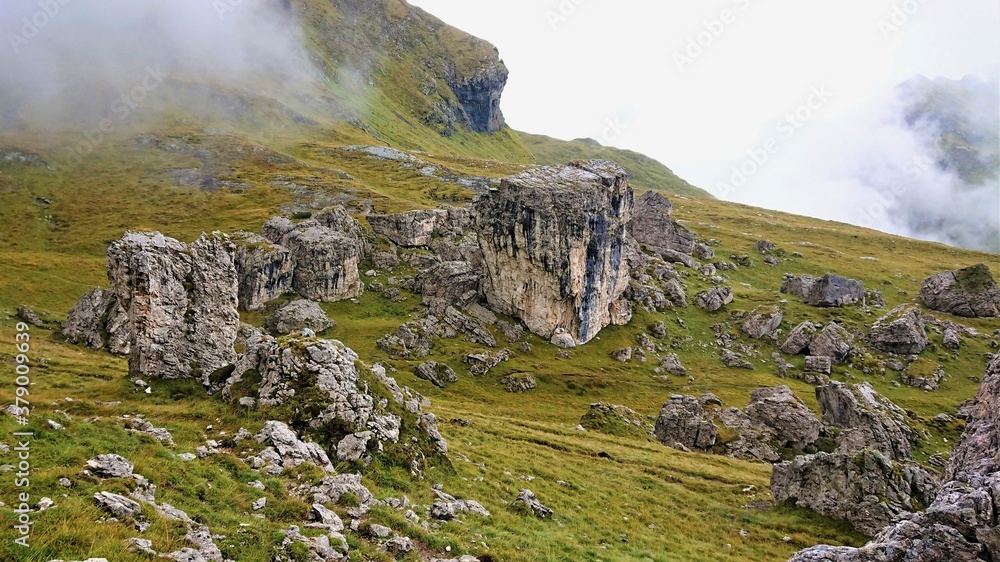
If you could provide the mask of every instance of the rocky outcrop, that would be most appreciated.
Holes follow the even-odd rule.
[[[128,318],[118,301],[114,291],[97,288],[88,292],[79,300],[71,311],[62,327],[62,332],[68,342],[85,345],[93,349],[107,348],[111,353],[118,355],[128,355],[130,349],[131,329]]]
[[[443,388],[449,383],[457,382],[457,375],[453,369],[445,364],[434,361],[428,361],[418,365],[415,371],[415,375],[419,378],[426,380],[438,387]]]
[[[482,273],[467,262],[444,262],[419,273],[415,279],[413,288],[414,292],[423,296],[425,302],[432,298],[440,298],[450,302],[458,301],[469,292],[478,293],[482,277]]]
[[[754,309],[747,317],[744,321],[741,328],[744,333],[755,339],[759,339],[771,333],[779,327],[783,318],[783,313],[779,308],[772,306],[763,306]]]
[[[841,307],[864,302],[865,296],[865,290],[863,284],[859,281],[829,273],[820,278],[815,278],[809,275],[787,277],[780,289],[781,292],[797,296],[811,306],[824,307]]]
[[[236,245],[235,262],[238,278],[238,295],[240,308],[249,311],[263,310],[266,303],[292,290],[293,284],[294,264],[289,250],[283,246],[276,244],[257,234],[239,231],[233,234],[232,239]]]
[[[800,324],[793,329],[780,348],[782,352],[793,355],[799,354],[808,348],[812,341],[817,331],[821,330],[822,326],[808,321]]]
[[[696,398],[689,396],[674,395],[664,405],[655,423],[653,435],[657,440],[665,445],[680,449],[693,449],[705,451],[709,450],[715,445],[718,434],[718,427],[706,418],[702,405]]]
[[[277,340],[268,336],[258,336],[248,341],[248,350],[236,365],[232,374],[221,386],[223,397],[234,402],[249,403],[264,411],[290,403],[295,407],[280,409],[288,415],[287,423],[296,430],[312,436],[328,451],[337,451],[339,443],[345,439],[355,440],[365,437],[374,441],[367,445],[368,450],[380,453],[390,445],[416,467],[422,466],[424,459],[446,451],[446,445],[437,430],[433,416],[422,414],[420,397],[407,389],[401,389],[393,379],[387,377],[383,368],[376,366],[364,374],[356,368],[357,355],[339,341],[298,336]]]
[[[523,393],[535,389],[537,384],[535,379],[530,373],[512,373],[501,378],[500,382],[506,391],[512,393]]]
[[[629,272],[623,256],[627,236],[625,228],[632,215],[633,195],[624,169],[609,161],[587,161],[559,167],[543,167],[505,178],[498,187],[483,195],[476,205],[476,228],[486,270],[483,293],[494,310],[520,319],[531,332],[548,339],[560,329],[578,344],[586,343],[611,322],[627,319],[615,312],[622,294],[628,286]]]
[[[902,511],[918,510],[929,504],[937,489],[932,477],[916,465],[892,460],[872,450],[865,450],[857,454],[823,453],[798,457],[793,461],[781,463],[774,467],[771,480],[771,489],[777,503],[792,501],[797,505],[837,519],[850,521],[858,531],[870,536],[875,534],[888,524]]]
[[[893,460],[910,460],[910,442],[915,440],[917,434],[906,422],[906,413],[890,401],[876,392],[868,382],[852,385],[838,382],[832,382],[828,385],[816,387],[816,396],[820,406],[823,423],[842,430],[838,440],[838,448],[851,452],[857,452],[867,448],[877,451]]]
[[[205,234],[189,246],[159,233],[127,233],[108,248],[108,275],[118,300],[130,322],[129,369],[131,374],[157,378],[172,379],[206,375],[234,363],[237,357],[234,347],[239,329],[237,274],[234,259],[235,247],[225,234]]]
[[[819,546],[802,551],[792,557],[791,562],[977,562],[1000,559],[1000,444],[1000,354],[991,361],[972,407],[969,421],[945,469],[944,477],[948,480],[924,512],[901,515],[899,520],[879,532],[870,543],[860,548]]]
[[[307,329],[312,330],[317,333],[321,332],[333,326],[334,323],[316,302],[300,299],[285,303],[272,314],[265,319],[265,327],[275,333],[280,334],[289,334]]]
[[[1000,290],[988,266],[984,264],[978,264],[969,268],[939,273],[928,278],[922,282],[920,296],[926,305],[934,310],[971,318],[1000,317]]]
[[[881,318],[873,325],[869,339],[871,345],[879,350],[900,355],[919,355],[927,345],[928,341],[923,320],[919,307],[911,304],[905,304],[897,307]]]
[[[744,410],[751,424],[756,427],[769,429],[777,446],[781,448],[787,447],[802,450],[816,442],[820,435],[820,423],[815,414],[786,386],[756,389],[751,395],[750,403]]]
[[[673,206],[669,199],[655,191],[647,191],[636,199],[633,217],[628,226],[628,231],[632,236],[647,252],[657,255],[669,254],[674,252],[690,256],[694,250],[696,235],[673,220],[672,215]]]
[[[842,362],[847,359],[853,347],[853,337],[844,327],[837,323],[831,322],[817,335],[813,339],[808,348],[809,354],[813,356],[828,357],[835,362]]]
[[[454,236],[462,234],[464,230],[473,228],[472,212],[467,208],[459,207],[447,207],[441,209],[417,210],[404,213],[388,215],[370,215],[366,217],[375,234],[383,236],[396,245],[406,248],[426,247],[431,246],[434,236]]]
[[[732,302],[734,297],[731,287],[723,286],[721,287],[716,287],[700,293],[695,296],[694,301],[696,305],[706,310],[714,312],[722,308],[723,306]]]
[[[540,502],[532,491],[528,489],[520,489],[519,493],[513,503],[516,506],[522,506],[537,517],[542,518],[552,517],[553,510],[547,507]]]
[[[469,131],[492,134],[499,131],[506,125],[500,107],[501,95],[508,77],[508,70],[502,61],[492,57],[481,61],[473,72],[457,73],[454,66],[446,66],[446,77],[448,84],[461,106],[466,122],[466,127]]]
[[[345,230],[336,230],[324,225],[314,218],[295,224],[281,217],[268,220],[260,232],[265,238],[290,250],[294,264],[292,286],[299,295],[314,301],[332,302],[360,296],[364,291],[358,269],[364,250],[364,242],[358,237],[355,225],[345,220],[330,223]]]
[[[623,437],[628,436],[643,438],[648,436],[653,432],[653,427],[647,418],[632,409],[621,405],[600,402],[590,404],[588,411],[581,417],[579,425],[585,429]]]

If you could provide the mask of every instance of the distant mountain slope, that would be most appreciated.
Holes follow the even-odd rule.
[[[713,198],[708,192],[685,181],[660,162],[634,151],[604,146],[592,139],[580,139],[565,141],[542,135],[518,132],[518,134],[539,164],[550,165],[562,164],[573,160],[598,158],[616,161],[629,171],[631,184],[637,188],[698,197]]]

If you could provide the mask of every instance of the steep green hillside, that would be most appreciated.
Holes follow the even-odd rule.
[[[617,162],[629,172],[630,183],[637,188],[649,190],[658,190],[670,194],[688,195],[698,197],[713,198],[708,192],[692,185],[675,174],[662,163],[637,152],[605,146],[592,139],[580,139],[565,141],[546,136],[521,132],[517,133],[531,152],[536,162],[545,165],[557,165],[580,159],[607,159]]]

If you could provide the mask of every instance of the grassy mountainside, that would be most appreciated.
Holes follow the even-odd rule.
[[[580,139],[565,141],[542,135],[518,132],[519,136],[531,152],[536,162],[545,165],[557,165],[580,159],[604,159],[616,161],[629,172],[630,184],[639,189],[662,191],[667,194],[676,194],[712,198],[708,192],[692,185],[675,174],[663,164],[647,156],[633,151],[605,146],[592,139]]]
[[[576,430],[590,403],[602,401],[625,405],[653,418],[669,395],[714,392],[729,406],[743,407],[757,387],[787,384],[815,411],[812,385],[776,375],[770,349],[753,359],[754,371],[729,369],[718,360],[713,327],[765,303],[783,307],[785,330],[804,320],[837,320],[862,333],[878,315],[858,309],[814,309],[777,292],[784,273],[821,275],[831,270],[883,291],[888,307],[917,300],[921,280],[934,272],[984,262],[1000,274],[1000,256],[901,238],[849,226],[713,200],[660,165],[634,153],[513,133],[508,127],[491,134],[446,126],[456,107],[443,60],[452,60],[460,73],[476,76],[492,49],[398,0],[374,2],[303,0],[291,2],[329,79],[316,86],[326,102],[294,102],[260,93],[173,77],[149,101],[149,110],[102,139],[85,158],[68,158],[68,149],[81,141],[79,128],[44,129],[17,127],[0,132],[0,366],[0,407],[14,402],[17,365],[15,308],[21,304],[58,323],[84,291],[107,284],[105,250],[127,230],[156,230],[188,242],[204,231],[257,230],[271,215],[295,215],[342,203],[355,216],[469,202],[475,192],[467,186],[518,172],[533,160],[546,163],[598,156],[619,159],[632,173],[634,186],[671,192],[677,219],[714,245],[719,258],[750,253],[757,265],[729,272],[737,300],[716,314],[693,307],[638,313],[628,325],[605,329],[593,342],[564,354],[546,342],[528,335],[529,351],[512,344],[513,357],[484,376],[472,377],[461,358],[472,346],[459,339],[436,342],[431,357],[457,370],[459,382],[442,390],[413,375],[417,362],[387,356],[374,342],[424,311],[418,295],[368,292],[358,299],[322,305],[338,324],[321,336],[343,340],[369,365],[381,361],[398,381],[430,398],[455,470],[431,470],[421,478],[400,467],[378,465],[364,473],[364,482],[379,499],[408,497],[420,523],[385,505],[374,509],[357,532],[347,532],[352,560],[392,560],[365,531],[376,522],[414,539],[419,549],[399,559],[413,561],[468,553],[498,561],[776,561],[814,543],[859,544],[865,540],[848,526],[793,507],[772,505],[769,466],[667,448],[642,435]],[[104,557],[115,562],[138,562],[149,557],[128,550],[128,538],[143,536],[161,553],[184,548],[185,527],[143,508],[150,527],[141,534],[130,521],[111,521],[93,502],[95,492],[131,493],[130,482],[81,476],[86,460],[109,451],[125,456],[157,487],[156,500],[179,508],[210,528],[226,558],[251,562],[274,560],[286,528],[304,523],[312,504],[292,492],[323,476],[307,465],[274,478],[253,469],[242,459],[261,447],[252,442],[230,448],[228,441],[241,427],[257,432],[268,416],[210,397],[193,381],[153,381],[149,395],[129,380],[125,359],[68,344],[55,329],[31,328],[32,410],[28,427],[0,412],[0,442],[11,446],[13,431],[32,431],[31,503],[48,496],[56,507],[35,514],[30,550],[13,545],[17,486],[11,472],[0,469],[0,559],[34,562]],[[864,374],[865,359],[835,368],[834,380],[866,381],[913,414],[911,421],[922,436],[914,454],[919,461],[949,450],[961,426],[931,421],[975,394],[992,338],[966,338],[958,355],[944,348],[936,332],[919,365],[941,365],[948,374],[939,391],[926,392],[898,385],[895,372]],[[660,377],[654,361],[619,363],[610,354],[631,345],[658,320],[668,325],[662,348],[678,354],[692,377]],[[423,525],[435,483],[451,494],[480,501],[494,516]],[[550,520],[530,518],[508,505],[525,486],[556,512]],[[174,434],[173,447],[125,429],[126,420],[139,414]],[[539,387],[526,395],[507,394],[498,380],[510,373],[532,373]],[[762,237],[773,241],[785,255],[779,266],[764,265],[752,249]],[[408,151],[409,157],[377,158],[350,145],[389,144]],[[405,264],[363,280],[386,285],[416,272]],[[180,459],[210,439],[223,443],[222,453],[189,461]],[[996,321],[952,318],[988,336],[1000,326]],[[709,284],[692,273],[684,278],[689,298]],[[243,321],[260,326],[266,313],[244,314]],[[16,464],[16,453],[0,453],[0,466]],[[348,521],[349,498],[334,510]],[[782,356],[801,370],[803,357]],[[268,501],[258,512],[251,505],[262,497]]]

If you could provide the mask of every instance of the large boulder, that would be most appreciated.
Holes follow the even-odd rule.
[[[897,522],[881,530],[870,543],[861,548],[818,546],[800,552],[791,558],[793,562],[975,562],[1000,559],[1000,354],[991,361],[970,412],[968,423],[945,469],[944,476],[947,481],[925,512],[902,516]]]
[[[307,329],[319,333],[331,327],[335,324],[318,304],[308,300],[300,299],[285,303],[272,314],[265,319],[265,327],[277,334],[289,334]]]
[[[820,406],[822,423],[842,430],[838,442],[838,447],[852,453],[871,448],[894,460],[909,460],[911,456],[911,443],[918,435],[906,422],[906,412],[878,393],[868,382],[850,385],[834,381],[827,385],[817,387],[815,393]]]
[[[238,278],[238,295],[240,308],[249,311],[263,310],[267,302],[293,290],[294,265],[290,250],[255,233],[239,231],[231,236],[236,245],[235,262]]]
[[[783,313],[779,308],[772,306],[763,306],[754,309],[747,317],[744,321],[741,327],[742,331],[754,339],[759,339],[771,333],[779,327],[783,318]]]
[[[478,292],[482,276],[481,270],[474,268],[470,263],[458,261],[456,262],[450,261],[438,264],[418,274],[414,281],[413,289],[415,293],[422,295],[425,302],[433,298],[442,298],[449,302],[455,302],[469,292]]]
[[[820,435],[821,425],[815,414],[786,386],[756,389],[751,395],[750,403],[744,410],[753,426],[767,428],[773,432],[776,443],[779,447],[787,447],[803,450],[808,446],[816,442]]]
[[[853,347],[853,336],[842,326],[832,321],[817,335],[813,338],[808,347],[809,354],[813,356],[827,357],[831,358],[833,362],[842,362],[847,359]]]
[[[734,297],[731,287],[725,286],[720,286],[701,292],[694,297],[694,301],[696,305],[706,310],[714,312],[722,308],[723,306],[732,302]]]
[[[129,368],[131,374],[156,378],[173,379],[204,375],[233,364],[237,358],[234,348],[239,329],[237,274],[234,259],[235,247],[226,235],[220,233],[204,234],[194,243],[187,245],[158,233],[128,233],[108,248],[108,275],[118,300],[130,323]]]
[[[882,351],[902,355],[919,355],[927,345],[928,341],[920,309],[916,305],[905,304],[897,307],[875,322],[872,328],[869,340],[872,346]]]
[[[361,434],[369,439],[368,450],[380,453],[389,448],[409,462],[421,466],[426,458],[446,451],[446,445],[438,432],[432,415],[422,413],[420,397],[408,389],[402,389],[378,365],[362,373],[355,365],[358,358],[355,352],[338,341],[293,335],[279,340],[267,336],[258,336],[247,342],[248,349],[226,381],[212,381],[221,387],[223,397],[234,402],[254,404],[261,410],[280,413],[291,428],[312,438],[327,450],[335,454],[341,441],[345,439],[356,441]]]
[[[935,274],[922,282],[920,295],[925,304],[931,309],[965,317],[1000,317],[1000,290],[988,266],[981,263],[968,268]]]
[[[787,279],[780,288],[781,292],[797,296],[810,305],[820,307],[842,307],[865,301],[865,290],[863,284],[859,281],[829,273],[820,278],[804,275]]]
[[[464,230],[472,228],[473,222],[471,210],[464,207],[447,207],[442,209],[418,210],[393,215],[369,215],[367,219],[374,232],[386,238],[396,245],[409,248],[429,246],[433,246],[434,236],[459,236]]]
[[[780,348],[782,352],[795,355],[800,353],[807,349],[812,342],[815,335],[822,327],[822,325],[807,321],[799,324],[792,330]]]
[[[82,344],[93,349],[107,348],[111,353],[118,355],[128,355],[130,349],[131,329],[128,318],[118,301],[114,291],[95,288],[83,295],[70,312],[62,328],[63,335],[71,343]]]
[[[573,163],[567,166],[537,168],[503,179],[498,187],[483,195],[476,204],[476,228],[485,266],[484,293],[490,305],[497,311],[520,319],[530,331],[549,340],[559,329],[567,333],[578,345],[590,341],[605,326],[631,316],[618,314],[620,298],[628,286],[629,272],[623,253],[626,245],[626,226],[632,215],[634,201],[625,170],[612,162],[597,160]]]
[[[865,450],[855,454],[838,452],[801,456],[793,460],[775,465],[771,480],[771,490],[778,503],[789,501],[827,516],[851,522],[858,531],[870,536],[876,534],[901,512],[917,510],[929,504],[937,489],[932,477],[915,464],[891,460],[875,451]]]
[[[663,406],[654,426],[653,436],[660,442],[671,447],[683,449],[694,449],[706,451],[710,449],[715,445],[719,429],[705,417],[702,404],[695,397],[674,395]]]
[[[661,255],[665,254],[669,255],[674,252],[690,256],[694,249],[696,238],[695,234],[679,224],[672,217],[672,204],[666,196],[654,191],[647,191],[636,199],[633,217],[628,226],[628,230],[631,235],[646,251]]]

